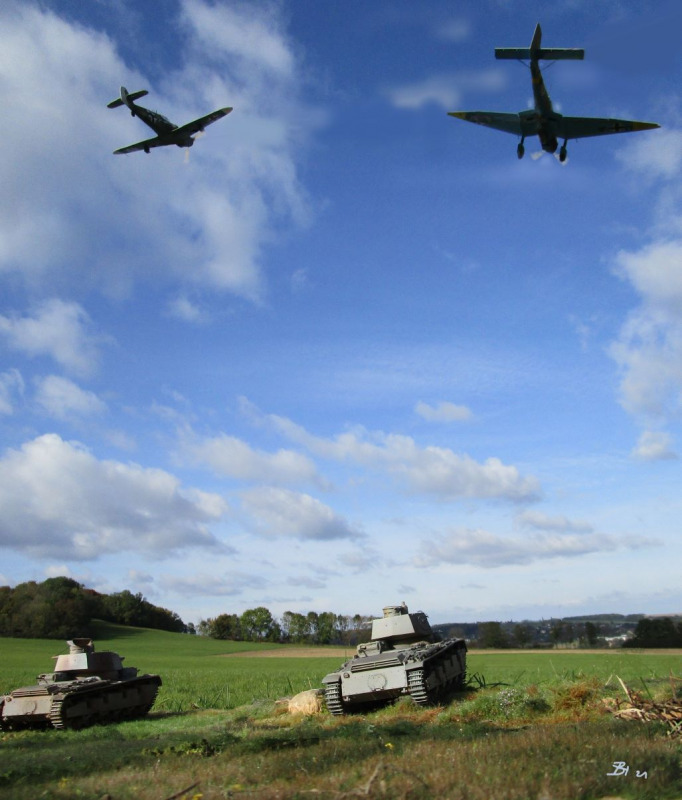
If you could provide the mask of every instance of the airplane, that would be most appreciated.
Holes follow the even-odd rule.
[[[585,50],[576,48],[542,48],[541,43],[542,30],[538,22],[529,48],[495,48],[496,59],[514,59],[523,62],[529,59],[534,99],[534,108],[515,113],[506,113],[483,111],[447,112],[450,116],[520,136],[520,141],[517,147],[517,155],[519,159],[523,158],[525,150],[524,143],[526,137],[538,135],[543,152],[556,153],[559,138],[564,140],[559,152],[559,159],[562,163],[566,161],[568,140],[601,135],[647,130],[661,127],[655,123],[615,119],[565,116],[555,111],[545,86],[539,62],[543,60],[583,60]]]
[[[174,144],[179,147],[191,147],[194,143],[193,135],[203,131],[205,127],[230,113],[233,109],[229,107],[216,110],[200,118],[181,126],[175,125],[162,115],[137,104],[134,101],[148,94],[147,89],[129,93],[123,85],[120,90],[120,97],[109,103],[107,108],[116,108],[124,105],[128,107],[133,117],[137,116],[146,124],[155,131],[158,136],[112,151],[116,154],[123,154],[142,150],[148,154],[152,148]]]

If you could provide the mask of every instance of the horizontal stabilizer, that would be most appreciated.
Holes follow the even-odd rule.
[[[148,91],[146,90],[141,90],[136,92],[128,94],[128,99],[132,101],[135,101],[139,99],[144,96],[148,95]]]
[[[148,94],[148,90],[141,90],[133,93],[128,93],[126,99],[132,101],[134,101]],[[124,105],[124,100],[120,97],[107,104],[107,108],[116,108]]]
[[[578,48],[540,48],[536,50],[532,50],[529,48],[495,48],[495,55],[496,59],[534,60],[584,60],[584,49]]]

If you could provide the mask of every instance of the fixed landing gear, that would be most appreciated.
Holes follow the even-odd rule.
[[[567,141],[564,141],[564,142],[559,152],[559,160],[562,164],[566,161],[567,155]]]
[[[522,159],[524,157],[525,151],[524,143],[524,139],[522,138],[521,142],[518,144],[517,149],[517,155],[518,159]]]

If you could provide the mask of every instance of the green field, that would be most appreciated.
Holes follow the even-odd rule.
[[[111,800],[166,798],[201,800],[230,797],[258,798],[363,797],[430,798],[546,798],[682,798],[680,738],[672,739],[665,724],[617,721],[605,711],[603,698],[624,696],[616,675],[645,696],[663,699],[682,686],[682,653],[608,651],[496,653],[471,653],[468,660],[472,688],[444,707],[419,710],[408,697],[389,708],[363,716],[301,718],[284,713],[274,700],[320,684],[321,676],[339,667],[340,658],[259,657],[259,651],[283,646],[238,643],[101,624],[96,637],[97,650],[112,649],[125,656],[125,663],[162,676],[163,684],[153,712],[147,719],[74,731],[3,731],[0,742],[0,797]],[[0,639],[0,693],[34,682],[37,672],[51,671],[51,657],[66,650],[60,641]],[[628,775],[607,776],[616,761],[630,766]],[[253,656],[229,657],[238,651],[253,651]]]

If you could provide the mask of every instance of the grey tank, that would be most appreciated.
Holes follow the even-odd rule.
[[[55,672],[38,675],[36,685],[19,688],[0,698],[0,725],[4,728],[32,727],[50,725],[56,728],[78,728],[93,724],[110,722],[141,717],[151,709],[162,681],[158,675],[139,675],[136,667],[123,667],[123,657],[112,651],[96,652],[92,640],[80,638],[69,641],[69,653],[56,656]]]
[[[454,638],[438,641],[424,612],[410,613],[405,603],[399,606],[388,606],[383,609],[383,617],[372,621],[371,642],[358,645],[356,654],[342,665],[338,671],[327,675],[323,679],[326,706],[332,714],[339,715],[348,712],[365,710],[386,704],[404,695],[410,695],[418,705],[430,705],[446,698],[450,693],[463,687],[466,674],[466,642],[462,639]]]

